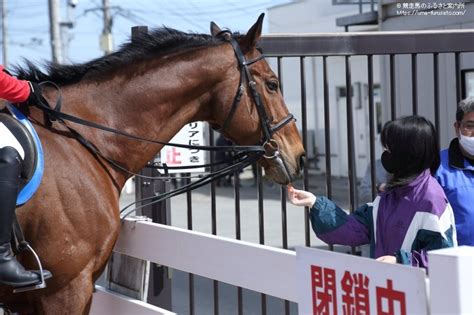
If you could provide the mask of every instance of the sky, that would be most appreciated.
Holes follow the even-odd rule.
[[[129,39],[131,26],[144,25],[150,28],[166,26],[181,30],[208,34],[210,21],[214,21],[221,27],[227,27],[234,31],[246,32],[251,25],[255,22],[260,13],[264,12],[269,7],[292,1],[290,0],[109,0],[113,22],[112,31],[115,50]],[[51,60],[50,29],[48,7],[48,0],[4,0],[6,8],[6,24],[8,49],[7,58],[8,66],[23,64],[23,60],[27,59],[35,63],[40,63]],[[81,63],[102,56],[99,38],[103,28],[103,20],[101,8],[103,0],[76,0],[77,4],[75,8],[69,12],[70,20],[74,21],[74,27],[69,29],[64,28],[62,40],[68,43],[67,48],[63,50],[64,63]],[[60,22],[68,21],[68,0],[60,0]],[[3,56],[0,52],[2,65],[6,63]],[[268,25],[264,22],[264,32]]]

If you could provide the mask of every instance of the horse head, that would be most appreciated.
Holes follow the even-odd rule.
[[[224,81],[219,83],[214,94],[213,102],[214,114],[210,122],[213,126],[218,128],[224,135],[235,143],[244,145],[263,144],[266,154],[259,160],[259,164],[264,167],[266,176],[270,179],[280,184],[288,184],[297,178],[304,165],[304,158],[305,154],[301,139],[292,115],[289,112],[282,95],[278,78],[269,66],[257,44],[262,32],[262,25],[264,14],[261,14],[256,22],[245,35],[236,35],[226,31],[222,31],[215,23],[211,21],[211,34],[215,37],[223,37],[228,41],[226,57],[234,60],[230,68],[224,69],[226,73]]]

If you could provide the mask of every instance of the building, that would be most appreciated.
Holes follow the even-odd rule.
[[[462,1],[403,1],[383,0],[377,1],[363,0],[301,0],[273,7],[268,10],[269,33],[326,33],[345,32],[432,30],[474,28],[474,3],[466,3]],[[433,56],[419,54],[414,59],[409,55],[395,55],[395,96],[397,117],[412,114],[412,92],[415,91],[420,115],[434,121],[434,111]],[[439,129],[441,146],[446,147],[454,134],[453,125],[457,100],[474,94],[474,62],[472,54],[463,54],[459,59],[460,77],[456,78],[456,57],[454,53],[439,54],[439,82],[436,88],[439,96],[441,119]],[[347,137],[345,128],[346,106],[346,88],[343,57],[328,57],[329,79],[329,93],[331,108],[331,150],[332,174],[336,176],[348,176]],[[354,135],[357,177],[362,177],[369,162],[369,127],[367,99],[367,63],[365,58],[351,57],[351,69],[353,96]],[[322,80],[322,57],[306,57],[303,62],[306,75],[306,96],[309,138],[308,145],[309,156],[319,155],[324,156],[324,134]],[[389,56],[374,56],[374,93],[376,125],[376,156],[380,155],[382,149],[380,145],[379,134],[384,122],[391,119],[389,83],[390,79]],[[298,115],[301,111],[300,58],[295,58],[282,64],[282,82],[285,99],[291,111]],[[426,5],[435,3],[444,7],[434,11]],[[318,168],[324,172],[325,163],[319,163]],[[413,67],[416,68],[416,81],[413,81]],[[456,80],[459,80],[459,96],[456,88]],[[454,5],[451,9],[443,6]]]

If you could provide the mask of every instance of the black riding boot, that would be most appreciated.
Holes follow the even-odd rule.
[[[17,261],[12,251],[10,242],[12,234],[12,229],[19,186],[19,179],[22,160],[16,149],[9,147],[0,148],[0,284],[11,285],[9,286],[20,287],[33,285],[39,283],[41,279],[39,271],[26,271],[22,265]],[[51,277],[51,272],[44,270],[43,274],[45,278]]]

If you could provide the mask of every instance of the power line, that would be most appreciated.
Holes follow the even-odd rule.
[[[41,46],[43,46],[43,40],[38,38],[34,38],[36,37],[32,38],[31,37],[31,41],[27,43],[14,41],[7,41],[6,45],[12,45],[20,47],[24,47],[37,48]],[[4,41],[2,40],[1,42],[3,46]]]
[[[290,0],[237,1],[233,0],[223,1],[191,0],[157,1],[143,0],[110,0],[111,4],[109,7],[110,19],[114,21],[113,30],[115,35],[121,41],[130,35],[129,27],[135,25],[161,26],[165,25],[186,31],[203,32],[208,33],[209,21],[214,20],[222,26],[236,27],[235,23],[239,23],[238,19],[249,16],[255,11],[264,10],[268,7],[281,3],[290,2]],[[46,0],[33,1],[29,0],[14,1],[8,0],[12,4],[8,6],[9,22],[9,33],[19,42],[24,41],[23,45],[27,46],[31,45],[31,33],[43,40],[43,48],[48,48],[46,35],[47,35]],[[97,48],[91,48],[95,41],[89,38],[103,31],[102,24],[103,14],[102,7],[102,0],[82,0],[77,8],[76,25],[72,33],[76,37],[71,41],[72,49],[74,46],[75,55],[82,55],[93,56],[99,53]],[[14,45],[18,52],[20,46]],[[61,0],[62,4],[67,0]],[[229,21],[234,18],[237,21]]]
[[[176,17],[185,22],[193,27],[195,31],[207,32],[208,30],[209,16],[214,15],[216,19],[225,20],[247,16],[248,16],[250,12],[258,8],[259,10],[264,9],[270,5],[276,3],[268,2],[263,2],[258,4],[246,5],[238,5],[234,2],[227,2],[225,8],[198,10],[201,6],[196,6],[196,4],[192,2],[187,2],[187,7],[182,6],[178,7],[174,4],[173,8],[162,6],[160,2],[159,12],[158,10],[148,8],[145,10],[137,8],[127,8],[127,10],[135,12],[137,16],[141,14],[148,16],[152,13],[165,18],[165,19],[171,16]],[[167,25],[166,21],[162,21],[161,25]],[[233,9],[229,9],[231,3]],[[175,17],[172,21],[176,21]],[[151,25],[155,24],[156,23],[151,23]]]
[[[242,1],[236,2],[228,1],[223,4],[221,2],[213,4],[211,8],[204,6],[200,5],[196,5],[195,3],[190,1],[186,1],[191,8],[183,7],[181,6],[179,9],[179,13],[171,9],[175,14],[179,16],[184,15],[192,17],[201,16],[207,16],[216,15],[216,17],[232,13],[235,13],[234,10],[240,11],[245,10],[250,10],[260,8],[266,8],[271,5],[273,5],[276,3],[271,1],[261,2],[257,4],[243,5],[238,6],[234,4],[238,4],[242,4]],[[154,2],[155,5],[159,5],[159,9],[162,14],[170,12],[170,8],[166,6],[163,6],[164,2]],[[141,11],[144,13],[151,13],[147,6],[137,6],[132,9],[136,11]],[[173,7],[176,7],[177,4],[183,2],[175,1],[171,2]],[[229,10],[229,5],[234,3],[233,10]],[[147,10],[138,9],[136,7],[140,7],[140,8],[147,7]],[[126,7],[126,5],[122,3],[121,7]],[[277,1],[281,3],[286,1]],[[133,2],[134,4],[137,2]],[[201,8],[205,8],[201,10]],[[153,12],[157,13],[156,11]]]

